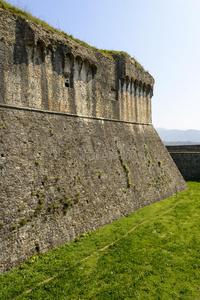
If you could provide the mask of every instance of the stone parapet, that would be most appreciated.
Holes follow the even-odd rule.
[[[48,31],[40,26],[36,25],[21,17],[12,14],[4,10],[0,10],[0,88],[0,103],[4,104],[70,113],[74,114],[143,123],[151,123],[151,99],[153,91],[154,80],[152,76],[147,72],[133,59],[125,53],[118,53],[110,51],[104,52],[82,43],[80,43],[66,35],[59,34],[53,31]]]

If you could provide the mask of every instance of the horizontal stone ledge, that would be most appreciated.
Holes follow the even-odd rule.
[[[170,154],[200,154],[200,150],[199,152],[194,152],[190,151],[184,152],[185,151],[181,152],[182,151],[177,152],[173,152],[169,151]]]
[[[113,122],[125,123],[130,124],[139,125],[154,126],[152,125],[154,124],[150,123],[134,122],[121,120],[98,117],[91,116],[79,115],[68,113],[54,111],[38,109],[33,108],[16,106],[4,104],[0,104],[0,108],[12,109],[29,111],[31,112],[35,112],[47,114],[51,114],[64,116],[68,116],[78,118],[82,118],[89,119],[106,121]]]

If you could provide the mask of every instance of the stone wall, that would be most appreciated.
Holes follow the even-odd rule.
[[[6,108],[0,107],[0,164],[1,180],[0,184],[1,196],[0,222],[1,226],[0,237],[0,269],[2,273],[22,263],[30,256],[38,252],[43,252],[69,241],[83,233],[96,229],[140,208],[166,198],[185,189],[186,185],[174,163],[153,127],[149,125],[139,125],[123,122],[117,122],[88,118],[75,117],[64,114]]]
[[[99,51],[83,45],[70,38],[54,32],[47,32],[40,26],[33,24],[27,20],[4,11],[0,9],[0,103],[11,105],[56,111],[88,116],[92,116],[143,123],[151,123],[151,100],[154,81],[153,77],[136,64],[136,62],[127,55],[114,53],[112,55],[107,56]]]
[[[0,274],[22,263],[33,254],[46,251],[71,240],[83,233],[96,229],[140,208],[166,198],[187,188],[186,184],[151,123],[151,99],[153,92],[154,79],[126,54],[111,52],[109,57],[104,53],[50,30],[47,30],[22,18],[0,9],[0,171],[1,175],[0,188]]]
[[[167,146],[167,148],[170,154],[178,168],[185,180],[200,180],[200,145],[190,145],[186,146]]]

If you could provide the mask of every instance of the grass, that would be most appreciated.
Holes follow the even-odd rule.
[[[180,194],[139,210],[119,220],[100,229],[84,235],[74,241],[57,248],[45,254],[32,257],[22,266],[14,269],[0,277],[0,299],[44,299],[148,299],[200,299],[200,237],[199,233],[200,223],[200,182],[188,182],[189,189]],[[147,221],[127,235],[123,237],[131,228],[140,224]],[[102,251],[97,251],[118,239],[117,242]],[[37,284],[54,276],[52,280],[37,286]],[[26,294],[22,292],[34,288]],[[84,261],[83,258],[92,255]]]
[[[60,32],[58,30],[52,27],[47,23],[46,22],[39,19],[31,15],[30,13],[20,9],[6,2],[7,1],[0,0],[0,8],[9,12],[17,16],[19,16],[31,21],[32,22],[35,24],[42,26],[46,31],[52,30],[56,32]]]
[[[26,19],[31,21],[33,23],[42,27],[45,31],[49,32],[53,32],[58,34],[61,36],[75,41],[79,44],[86,47],[99,52],[113,60],[113,55],[124,55],[128,57],[132,60],[136,67],[142,70],[144,70],[143,66],[134,58],[131,57],[128,53],[121,51],[107,50],[103,49],[99,49],[95,47],[89,45],[85,42],[73,37],[73,35],[69,35],[63,31],[61,31],[51,26],[47,23],[46,22],[35,17],[31,14],[28,12],[18,8],[6,2],[7,1],[0,0],[0,9],[2,9],[11,13],[17,16],[22,17]],[[76,45],[75,48],[77,47]]]

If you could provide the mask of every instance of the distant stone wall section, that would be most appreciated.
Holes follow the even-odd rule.
[[[185,180],[200,180],[200,145],[189,145],[187,146],[168,146],[166,147],[174,161]]]

